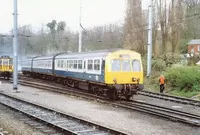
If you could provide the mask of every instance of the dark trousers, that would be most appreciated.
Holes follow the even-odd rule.
[[[164,89],[164,84],[160,84],[160,93],[164,93],[163,92],[165,88]]]

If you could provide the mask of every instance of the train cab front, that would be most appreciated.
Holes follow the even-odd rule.
[[[108,83],[113,85],[116,90],[118,95],[126,98],[127,99],[131,98],[133,95],[137,94],[137,91],[141,90],[144,88],[143,81],[143,68],[142,66],[140,54],[136,53],[132,53],[134,54],[123,54],[115,55],[115,57],[111,57],[108,61],[107,59],[107,67],[106,80]]]

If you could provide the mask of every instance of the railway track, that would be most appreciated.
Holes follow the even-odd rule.
[[[141,95],[150,97],[164,100],[172,102],[180,103],[182,104],[195,106],[200,107],[200,101],[198,100],[191,99],[182,97],[169,95],[167,94],[163,94],[155,92],[144,90],[140,91],[138,91],[138,95]],[[33,78],[29,78],[20,74],[20,78],[22,79],[26,79],[30,80]],[[67,87],[67,88],[72,90],[72,88],[71,87]]]
[[[195,100],[187,98],[180,97],[176,96],[168,95],[169,94],[164,94],[148,91],[144,90],[142,91],[138,91],[138,95],[146,96],[150,97],[164,100],[168,101],[182,104],[195,106],[200,107],[200,102],[199,100]],[[21,76],[21,80],[22,79],[20,83],[23,83],[23,85],[27,85],[24,83],[27,83],[28,85],[32,85],[28,82],[32,80],[33,80],[32,78],[28,78],[23,76]],[[64,89],[59,89],[61,86],[61,85],[54,84],[58,86],[54,91],[57,92],[62,92],[63,94],[63,90]],[[70,92],[74,93],[75,88],[67,87],[68,86],[63,86],[61,87],[64,88],[68,88],[66,89],[70,91]],[[85,92],[79,91],[79,89],[77,89],[77,93],[85,95]],[[37,81],[42,81],[38,79],[34,79],[37,83]],[[69,94],[69,92],[68,91],[64,91],[65,92],[67,93],[65,94]],[[43,80],[41,80],[45,82],[43,83],[47,83],[47,81]],[[100,99],[103,97],[99,96],[97,97]]]
[[[24,81],[20,81],[20,84],[27,86],[38,88],[61,93],[68,94],[76,96],[81,97],[92,100],[95,100],[100,99],[97,101],[104,103],[109,104],[127,109],[138,111],[152,115],[164,118],[170,120],[188,124],[196,126],[200,126],[200,116],[195,114],[190,113],[169,108],[164,107],[152,104],[147,103],[140,101],[121,101],[113,102],[109,101],[105,98],[97,95],[93,95],[88,93],[76,90],[72,88],[66,90],[66,87],[53,86],[48,84],[43,84],[36,82],[31,81],[26,81],[22,80]]]
[[[18,98],[7,95],[3,93],[0,93],[0,103],[5,106],[6,106],[26,115],[27,116],[33,118],[33,119],[46,124],[47,125],[55,129],[64,134],[71,135],[119,135],[125,135],[125,134],[118,131],[89,122],[75,117],[70,116],[54,110],[50,109],[47,108],[40,105],[34,104],[27,101],[22,100]]]
[[[122,107],[131,109],[142,112],[157,116],[174,121],[183,123],[188,124],[193,126],[197,126],[200,127],[200,116],[195,114],[185,112],[169,108],[164,107],[151,104],[142,102],[140,101],[133,101],[129,102],[125,101],[121,101],[118,103],[114,105],[116,105]]]
[[[139,90],[138,95],[141,95],[151,97],[165,100],[178,103],[191,105],[200,107],[200,101],[186,98],[175,96],[170,95],[166,94],[163,94],[149,91],[143,90],[144,91],[140,91]]]

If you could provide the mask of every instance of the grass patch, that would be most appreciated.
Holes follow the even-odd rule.
[[[145,78],[144,81],[144,89],[149,91],[158,92],[159,92],[159,88],[160,90],[159,86],[160,87],[159,84],[160,83],[154,83],[155,79],[151,78]]]
[[[173,90],[168,93],[171,95],[173,95],[183,97],[190,98],[199,94],[200,94],[200,92],[196,91],[191,91],[177,90]]]

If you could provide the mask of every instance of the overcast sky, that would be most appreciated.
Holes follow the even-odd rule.
[[[19,26],[28,25],[30,24],[33,28],[33,29],[38,30],[41,26],[42,22],[44,25],[54,19],[58,21],[65,21],[67,25],[70,29],[75,31],[78,30],[79,12],[80,12],[79,1],[81,0],[18,0],[18,22]],[[115,22],[121,23],[123,22],[126,8],[125,0],[82,0],[82,24],[86,29],[94,26],[106,24],[111,23],[117,23]],[[13,25],[13,18],[12,14],[13,10],[13,0],[0,0],[1,4],[0,5],[0,16],[1,20],[0,23],[0,33],[8,33],[12,29]],[[143,7],[147,9],[147,4],[148,0],[143,0]]]

